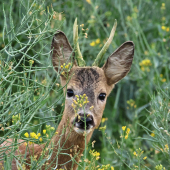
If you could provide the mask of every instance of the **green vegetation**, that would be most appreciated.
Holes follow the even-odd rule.
[[[0,38],[0,143],[2,143],[8,138],[12,138],[14,141],[8,156],[4,152],[10,148],[6,147],[0,147],[0,161],[5,160],[4,169],[10,169],[12,159],[15,158],[14,153],[17,148],[17,139],[25,139],[27,144],[28,142],[41,143],[49,142],[49,140],[56,131],[59,122],[62,116],[64,104],[64,97],[61,86],[59,83],[59,77],[54,70],[51,62],[50,49],[52,37],[57,30],[62,30],[67,36],[73,47],[73,23],[77,16],[79,27],[79,42],[82,55],[88,66],[92,65],[97,55],[109,36],[112,27],[116,18],[117,20],[117,29],[112,43],[104,56],[102,63],[119,46],[124,42],[130,40],[134,42],[135,46],[135,53],[132,68],[129,74],[117,84],[108,98],[101,125],[101,127],[95,131],[91,140],[86,149],[86,154],[81,160],[79,169],[97,170],[112,169],[118,170],[131,169],[154,169],[159,170],[166,169],[170,169],[170,103],[170,50],[169,46],[170,28],[169,22],[170,18],[169,12],[170,8],[170,1],[161,1],[150,0],[140,1],[129,0],[125,1],[121,0],[90,0],[82,1],[74,0],[70,1],[62,0],[22,0],[18,1],[14,0],[8,1],[2,0],[1,6]],[[32,157],[31,166],[32,169],[40,169],[46,160],[42,159],[37,163]],[[24,169],[24,164],[22,160],[18,165],[20,169]]]

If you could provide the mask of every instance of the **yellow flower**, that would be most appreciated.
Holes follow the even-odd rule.
[[[34,60],[29,60],[30,65],[34,64]]]
[[[41,138],[38,140],[41,142],[44,140]]]
[[[132,17],[128,16],[126,17],[127,21],[131,21],[132,19]]]
[[[30,146],[32,144],[34,143],[29,141]]]
[[[37,137],[40,137],[42,135],[39,133],[38,132]]]
[[[126,127],[127,126],[122,126],[122,130],[125,131]]]
[[[53,127],[49,128],[52,130],[55,130],[55,128]]]
[[[162,3],[161,10],[165,10],[165,3]]]
[[[100,127],[99,130],[106,130],[106,124],[104,127]]]
[[[98,44],[100,43],[100,39],[98,39],[100,38],[96,39],[95,43],[96,41],[96,44]]]
[[[114,170],[114,168],[115,167],[111,166],[111,170]]]
[[[100,157],[99,158],[100,154],[100,153],[96,151],[92,150],[89,151],[89,152],[94,158],[95,156],[97,161]]]
[[[78,95],[74,95],[78,98],[80,97]]]
[[[43,133],[44,134],[46,134],[46,130],[44,128]]]
[[[130,132],[130,128],[127,128],[127,132],[126,130],[127,136]]]
[[[169,32],[170,28],[168,26],[166,29],[166,32]]]
[[[140,70],[145,71],[145,68],[143,67],[140,68],[142,69]]]
[[[138,64],[141,66],[151,66],[152,64],[150,60],[148,59],[146,59],[142,61]]]
[[[23,135],[27,138],[29,137],[29,136],[28,132],[27,132]]]
[[[137,154],[134,150],[133,155],[136,156],[137,156]]]
[[[35,132],[31,132],[30,135],[31,139],[32,138],[38,139],[38,138]]]
[[[84,27],[84,24],[81,24],[80,27]]]
[[[165,150],[169,151],[169,148],[167,143],[165,146]]]
[[[153,133],[151,133],[151,136],[154,137],[156,135]]]
[[[94,41],[93,40],[90,44],[90,46],[95,46],[96,45]]]
[[[165,82],[166,82],[166,79],[164,78],[160,81]]]
[[[73,100],[73,102],[77,105],[78,104],[76,100]]]
[[[164,26],[160,27],[163,29],[161,30],[166,30],[166,27]]]
[[[64,71],[60,74],[65,75],[65,72]]]
[[[91,0],[86,0],[87,3],[91,4]]]
[[[133,8],[134,12],[136,12],[137,14],[138,10],[136,6]]]
[[[144,54],[147,55],[149,54],[148,51],[145,51]]]
[[[128,135],[125,135],[125,139],[129,138],[128,137]]]
[[[142,159],[145,160],[147,159],[147,156],[146,156]]]
[[[161,169],[165,170],[165,167],[162,166],[162,164],[158,165],[155,167],[155,170],[163,170]]]
[[[103,123],[109,119],[107,118],[102,118],[101,122]]]
[[[160,74],[161,79],[163,76],[163,74]]]
[[[91,106],[90,109],[91,110],[95,107],[93,106]]]

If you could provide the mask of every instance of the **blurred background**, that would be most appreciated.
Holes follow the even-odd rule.
[[[169,19],[170,1],[154,0],[137,1],[131,0],[85,0],[81,1],[75,0],[70,1],[66,0],[37,0],[19,1],[13,0],[9,1],[1,0],[0,40],[0,143],[9,138],[19,139],[20,138],[37,143],[42,143],[47,141],[54,133],[62,116],[64,101],[62,90],[59,79],[59,75],[53,70],[50,53],[52,37],[57,30],[62,30],[67,36],[73,48],[73,24],[76,17],[77,17],[79,28],[79,42],[81,51],[88,66],[91,66],[95,58],[107,40],[116,18],[117,22],[117,29],[112,43],[104,56],[101,66],[103,65],[108,56],[112,53],[123,43],[130,40],[134,42],[135,46],[135,51],[134,58],[131,70],[127,76],[117,84],[108,98],[100,129],[96,129],[91,140],[87,148],[88,151],[93,150],[101,155],[99,159],[94,154],[88,153],[86,169],[156,169],[160,170],[165,169],[170,169],[170,135],[169,131],[170,115],[170,97],[169,93],[170,65],[170,30]],[[31,133],[33,132],[42,134],[42,140],[26,137],[25,132]],[[4,148],[0,148],[0,159],[4,159]],[[43,130],[48,130],[45,134]],[[8,157],[12,158],[12,154]],[[82,157],[82,165],[84,160]]]

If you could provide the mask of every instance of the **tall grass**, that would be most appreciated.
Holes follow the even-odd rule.
[[[0,143],[2,143],[8,138],[14,139],[12,150],[8,156],[4,151],[10,149],[5,147],[0,147],[0,160],[6,160],[5,168],[10,170],[11,160],[15,157],[14,152],[17,148],[17,139],[23,139],[37,143],[44,143],[48,141],[54,133],[51,127],[57,128],[62,115],[64,99],[62,92],[62,88],[59,83],[59,75],[55,73],[52,67],[50,52],[50,46],[53,34],[59,29],[65,32],[70,42],[72,42],[72,28],[74,20],[77,16],[79,24],[84,24],[83,30],[89,28],[84,32],[80,26],[79,28],[80,35],[79,39],[81,51],[88,65],[91,65],[109,35],[111,29],[115,19],[117,19],[118,25],[113,42],[105,55],[105,59],[120,45],[125,41],[132,40],[135,45],[135,53],[132,68],[128,76],[118,83],[108,99],[104,114],[104,118],[101,124],[101,128],[95,131],[91,142],[86,148],[86,152],[79,169],[84,169],[86,165],[88,169],[108,169],[112,168],[117,169],[169,169],[170,165],[169,115],[170,109],[169,90],[170,58],[169,43],[170,29],[168,24],[170,19],[168,13],[170,9],[170,1],[131,1],[133,0],[123,1],[119,0],[111,1],[107,0],[103,1],[64,1],[34,0],[25,1],[21,0],[8,2],[4,1],[0,5],[2,10],[0,14],[2,18],[0,22],[0,91]],[[24,135],[27,132],[41,133],[42,141],[38,139],[28,138]],[[41,169],[42,162],[39,166],[32,160],[32,168]],[[126,132],[129,127],[130,133]],[[85,32],[88,34],[86,39]],[[46,129],[46,133],[42,132]]]

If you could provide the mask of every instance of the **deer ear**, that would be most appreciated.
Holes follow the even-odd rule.
[[[134,52],[134,45],[132,41],[128,41],[128,42],[123,43],[115,52],[111,54],[111,55],[107,60],[103,67],[104,72],[107,79],[108,86],[109,85],[114,84],[118,82],[120,80],[125,77],[130,70],[132,64]]]
[[[72,56],[71,58],[71,55],[74,56],[74,53],[70,44],[65,34],[61,31],[56,31],[58,32],[54,35],[51,46],[52,52],[52,60],[53,66],[57,72],[60,67],[60,65],[63,65],[63,63],[74,62],[72,63],[76,64],[76,62]]]

